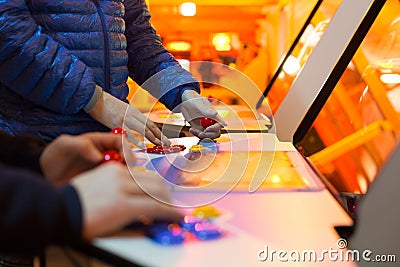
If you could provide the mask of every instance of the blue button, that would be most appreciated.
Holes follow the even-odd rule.
[[[187,231],[191,231],[194,230],[195,225],[199,223],[203,223],[207,222],[206,220],[195,216],[186,215],[182,220],[180,223],[180,225],[183,229]]]
[[[220,238],[222,235],[222,233],[220,229],[215,225],[209,222],[205,222],[207,223],[197,223],[192,231],[191,231],[198,239],[203,240],[208,240]]]
[[[185,234],[183,230],[179,225],[165,224],[157,224],[150,226],[150,227],[148,231],[149,237],[156,242],[163,245],[176,245],[181,244],[184,242],[185,238]]]

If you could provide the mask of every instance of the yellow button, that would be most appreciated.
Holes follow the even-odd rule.
[[[189,150],[190,151],[194,152],[199,151],[205,150],[205,147],[201,145],[194,145],[190,147]]]
[[[134,166],[133,170],[136,171],[147,171],[147,168],[143,166]]]
[[[212,206],[204,206],[196,208],[192,211],[192,215],[201,218],[213,218],[218,216],[221,214],[219,210]]]

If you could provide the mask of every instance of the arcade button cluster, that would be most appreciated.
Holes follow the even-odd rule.
[[[185,237],[186,233],[178,224],[158,223],[157,223],[149,227],[148,232],[148,236],[154,241],[160,244],[165,245],[176,245],[181,244],[185,241]]]
[[[196,208],[192,211],[192,215],[199,218],[206,218],[210,219],[218,217],[221,213],[219,210],[214,207],[210,205],[206,205],[208,206],[204,206]]]
[[[189,149],[190,152],[197,152],[204,151],[206,149],[203,145],[197,144],[196,145],[192,145]]]
[[[101,162],[102,163],[110,162],[111,161],[115,161],[123,163],[124,161],[118,151],[113,150],[110,150],[103,152],[103,158]]]
[[[124,128],[118,127],[114,128],[109,132],[116,134],[125,135],[127,138],[128,134],[127,136],[127,132]]]
[[[165,223],[167,222],[156,223],[150,226],[149,227],[147,232],[149,237],[154,241],[159,244],[168,246],[169,245],[177,245],[182,244],[186,241],[191,240],[198,240],[202,241],[220,239],[225,233],[213,222],[211,217],[215,217],[217,213],[220,214],[219,212],[213,212],[213,214],[209,213],[204,213],[206,216],[207,214],[212,215],[208,218],[204,217],[199,217],[191,215],[187,215],[178,223]],[[214,208],[205,208],[208,210],[212,210]]]
[[[142,150],[142,152],[152,153],[157,154],[166,154],[177,153],[185,150],[187,148],[183,145],[177,145],[165,146],[155,145],[157,146],[150,147]]]
[[[103,158],[101,162],[102,163],[113,161],[124,163],[124,159],[121,156],[118,151],[114,150],[108,150],[103,152]],[[126,130],[120,127],[116,127],[118,128],[114,128],[109,132],[112,133],[121,135],[125,135],[127,138],[127,134]]]

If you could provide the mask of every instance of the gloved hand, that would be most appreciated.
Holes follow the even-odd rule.
[[[157,145],[162,145],[169,146],[171,143],[162,133],[158,127],[152,121],[147,118],[136,108],[120,100],[106,92],[103,92],[94,107],[87,113],[93,117],[93,118],[109,128],[124,127],[127,131],[128,137],[128,141],[141,148],[145,148],[144,143],[138,140],[131,130],[133,130],[145,136],[148,140]]]
[[[182,95],[182,102],[180,106],[181,111],[186,120],[190,123],[191,127],[190,132],[201,139],[207,138],[214,139],[221,135],[220,129],[227,125],[208,100],[204,97],[200,95],[195,91],[191,90],[185,90]],[[200,125],[200,121],[202,117],[208,117],[213,119],[218,122],[210,126],[205,129]]]

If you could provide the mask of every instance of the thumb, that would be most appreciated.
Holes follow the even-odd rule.
[[[219,114],[218,113],[212,118],[215,120],[223,127],[227,126],[227,124]]]
[[[101,152],[93,145],[91,145],[91,148],[84,151],[85,152],[81,154],[83,154],[85,159],[91,162],[96,163],[97,163],[101,161],[103,157]]]
[[[89,161],[90,162],[97,163],[101,161],[103,156],[102,157],[102,152],[96,147],[94,143],[89,140],[76,138],[74,137],[69,140],[69,141],[71,145],[68,145],[65,147],[70,148],[74,148],[75,153],[85,160]],[[68,151],[68,149],[65,150]]]
[[[131,130],[127,128],[126,130],[128,137],[128,141],[139,148],[143,149],[147,147],[146,146],[142,141],[138,140],[138,138],[133,134]]]

